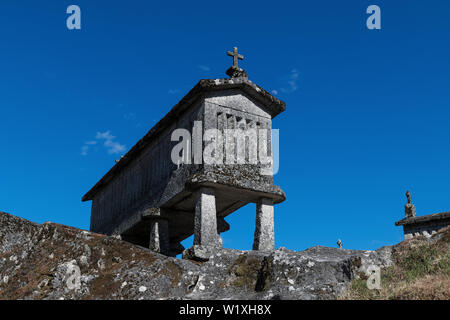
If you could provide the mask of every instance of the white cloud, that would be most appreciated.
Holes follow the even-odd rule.
[[[87,156],[88,154],[88,153],[90,146],[96,145],[97,143],[97,141],[96,140],[93,140],[89,141],[85,142],[85,143],[81,148],[81,155],[83,156]]]
[[[123,115],[124,119],[127,120],[134,120],[136,118],[136,114],[134,113],[127,113]]]
[[[106,140],[104,144],[108,149],[108,153],[111,154],[117,154],[125,151],[126,149],[125,145],[121,145],[120,143],[114,142],[111,140]]]
[[[94,145],[97,145],[100,141],[104,141],[103,144],[109,154],[116,154],[124,152],[126,150],[126,146],[119,143],[113,140],[117,137],[112,135],[110,131],[109,130],[102,133],[103,132],[97,132],[95,139],[96,140],[87,141],[81,148],[81,155],[83,156],[87,156],[88,154],[89,148]]]
[[[298,84],[299,72],[296,68],[292,69],[287,78],[287,87],[285,87],[281,88],[281,91],[285,93],[290,93],[294,92],[298,90]]]
[[[126,149],[125,145],[121,145],[120,143],[113,141],[116,137],[112,135],[109,130],[103,133],[99,132],[97,132],[96,139],[99,140],[105,140],[104,145],[107,149],[109,154],[117,154],[121,152],[124,152]]]
[[[211,68],[207,66],[203,65],[198,65],[198,68],[202,70],[203,71],[207,72],[211,70]]]
[[[81,154],[82,156],[86,156],[88,155],[88,151],[89,147],[88,145],[85,145],[81,147]]]
[[[103,139],[108,140],[112,140],[116,137],[111,135],[110,131],[107,131],[103,133],[99,132],[97,132],[96,137],[96,139],[100,140]]]
[[[279,94],[278,93],[278,91],[276,90],[272,90],[271,93],[275,95]]]

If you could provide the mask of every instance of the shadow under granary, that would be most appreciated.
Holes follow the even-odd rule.
[[[235,63],[226,71],[230,78],[202,80],[114,165],[92,189],[83,196],[82,201],[92,200],[91,231],[109,235],[120,234],[124,240],[144,246],[167,255],[175,256],[184,250],[180,242],[194,234],[194,245],[210,248],[222,247],[220,234],[231,228],[223,218],[249,203],[257,203],[254,250],[274,250],[273,205],[285,201],[285,193],[273,181],[272,119],[285,110],[285,104],[249,80],[246,72],[237,66],[237,60],[244,58],[235,50],[229,53]],[[214,143],[213,154],[216,162],[206,162],[202,155]],[[189,132],[190,140],[179,142],[182,137],[176,132]],[[219,135],[207,140],[209,129],[216,129]],[[244,133],[244,137],[229,135],[240,130]],[[238,141],[244,142],[244,149],[239,148]],[[253,154],[256,161],[249,161]],[[178,152],[180,145],[185,147]],[[238,161],[243,157],[245,161]]]

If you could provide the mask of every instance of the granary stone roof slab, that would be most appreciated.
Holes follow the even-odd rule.
[[[239,89],[265,106],[273,118],[285,110],[286,104],[272,95],[268,92],[245,77],[239,77],[235,78],[213,79],[202,79],[154,126],[149,130],[147,134],[134,145],[95,185],[82,197],[82,201],[87,201],[92,200],[96,193],[104,187],[134,159],[161,133],[166,129],[174,122],[199,99],[203,98],[206,93],[216,91],[220,91],[232,89]]]
[[[407,225],[432,221],[436,221],[446,219],[450,219],[450,212],[441,212],[443,213],[429,214],[431,215],[420,216],[405,218],[396,222],[395,223],[396,226]]]

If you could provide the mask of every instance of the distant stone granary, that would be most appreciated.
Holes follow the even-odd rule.
[[[429,237],[440,230],[450,225],[450,212],[446,212],[433,214],[422,216],[416,217],[416,210],[415,206],[411,203],[411,195],[409,191],[406,192],[407,199],[407,203],[405,206],[405,218],[399,221],[395,222],[395,226],[403,226],[404,235],[405,239],[410,239],[414,237],[423,235],[424,236]]]
[[[85,201],[92,200],[91,231],[111,235],[120,234],[124,240],[141,245],[170,256],[181,253],[184,249],[180,242],[194,233],[194,245],[202,247],[215,248],[222,246],[220,234],[230,229],[228,223],[224,220],[226,216],[249,203],[257,203],[254,250],[274,250],[273,205],[285,200],[285,193],[273,183],[273,154],[271,136],[273,118],[285,110],[285,104],[249,80],[245,71],[238,67],[238,59],[244,59],[235,49],[227,54],[233,57],[234,63],[226,72],[231,78],[202,80],[177,104],[133,147],[110,170],[81,200]],[[215,162],[207,162],[204,156],[210,150]],[[187,131],[189,139],[179,142]],[[241,130],[245,136],[233,135]],[[246,146],[242,149],[238,142]]]

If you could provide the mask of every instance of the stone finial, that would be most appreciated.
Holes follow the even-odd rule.
[[[340,250],[341,248],[342,250],[342,241],[339,239],[338,238],[337,244]]]
[[[232,78],[243,77],[248,78],[248,76],[246,72],[238,66],[238,60],[243,60],[244,56],[238,53],[238,48],[234,46],[233,51],[234,52],[229,51],[228,50],[227,55],[233,57],[233,64],[226,72],[226,74]]]
[[[407,199],[407,203],[405,206],[405,216],[406,218],[415,217],[416,215],[416,209],[414,205],[412,203],[411,199],[411,195],[410,191],[407,191],[406,194]]]
[[[406,192],[407,202],[409,204],[413,203],[411,201],[411,194],[409,190]]]

